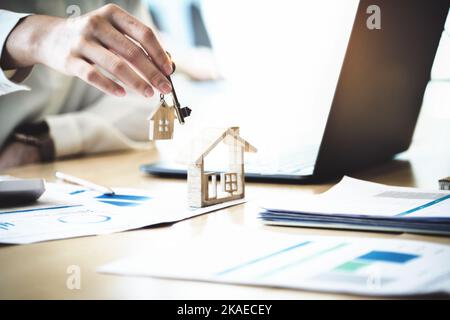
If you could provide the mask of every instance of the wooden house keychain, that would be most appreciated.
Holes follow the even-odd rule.
[[[173,107],[168,105],[165,100],[163,94],[160,94],[160,104],[157,106],[149,117],[150,124],[149,129],[149,140],[163,140],[172,139],[173,137],[174,124],[175,112]]]
[[[185,122],[185,118],[190,116],[192,110],[188,107],[181,108],[180,104],[177,97],[173,83],[170,76],[167,77],[172,87],[172,91],[173,105],[169,106],[166,102],[163,94],[160,94],[160,103],[151,114],[148,119],[150,121],[149,132],[149,140],[167,140],[173,138],[174,124],[174,120],[176,117],[182,126]],[[175,71],[175,63],[172,62],[173,71]]]

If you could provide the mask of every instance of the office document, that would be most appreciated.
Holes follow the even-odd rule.
[[[146,191],[134,189],[114,188],[115,195],[106,195],[71,185],[47,183],[45,192],[37,202],[28,206],[20,207],[0,208],[0,243],[13,244],[22,244],[59,239],[83,236],[105,234],[139,228],[162,223],[171,223],[216,210],[246,202],[242,199],[204,208],[196,209],[189,208],[183,198],[174,202],[173,197],[155,196]]]
[[[372,230],[450,235],[450,191],[426,190],[416,188],[396,187],[364,181],[348,177],[344,177],[338,184],[323,194],[308,196],[300,196],[293,198],[282,198],[266,200],[261,203],[263,210],[259,216],[265,224],[328,228]]]
[[[397,296],[420,295],[435,293],[450,294],[450,246],[417,241],[346,237],[331,237],[292,235],[270,232],[251,232],[247,230],[237,231],[230,230],[230,236],[216,235],[187,243],[155,248],[137,256],[133,256],[99,267],[98,272],[130,276],[140,276],[262,286],[380,296]]]

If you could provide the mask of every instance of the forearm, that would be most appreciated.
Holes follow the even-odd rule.
[[[126,134],[130,132],[122,132],[115,123],[112,123],[109,119],[105,119],[93,112],[78,112],[68,114],[49,116],[45,118],[50,128],[50,134],[54,143],[56,158],[61,158],[83,154],[90,154],[131,149],[148,149],[153,145],[147,141],[135,141]],[[138,131],[138,129],[142,129],[140,136],[146,136],[147,128],[138,128],[134,127],[134,131]],[[143,127],[146,121],[141,121]],[[136,137],[139,134],[135,133]]]

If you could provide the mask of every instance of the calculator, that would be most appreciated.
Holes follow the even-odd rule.
[[[36,201],[44,193],[45,189],[45,183],[43,179],[20,179],[13,178],[9,179],[0,179],[0,207],[4,207],[16,205],[24,205]]]

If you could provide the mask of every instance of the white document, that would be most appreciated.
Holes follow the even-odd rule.
[[[243,232],[230,232],[230,236],[226,238],[216,236],[206,239],[201,239],[179,246],[169,245],[165,248],[150,249],[144,254],[123,259],[101,267],[97,271],[104,273],[132,276],[147,276],[152,277],[263,286],[381,296],[400,296],[436,293],[450,294],[450,246],[415,241],[362,238],[287,235],[267,232],[249,235],[247,230]]]
[[[108,196],[81,188],[63,184],[54,184],[48,183],[44,194],[35,204],[23,207],[5,208],[0,208],[0,243],[17,244],[23,244],[58,239],[92,235],[105,234],[139,228],[156,224],[174,222],[245,202],[245,200],[232,201],[221,204],[199,209],[189,208],[183,198],[179,201],[174,201],[173,197],[155,196],[145,191],[133,189],[114,188],[116,195]]]

